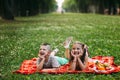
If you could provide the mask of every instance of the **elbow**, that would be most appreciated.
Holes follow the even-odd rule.
[[[73,67],[69,67],[69,71],[70,70],[74,71],[76,69]]]
[[[72,68],[71,68],[68,69],[74,71],[76,70]]]
[[[37,71],[42,70],[42,68],[38,66],[37,67]]]
[[[87,68],[83,67],[85,68],[81,68],[81,70],[85,70]]]
[[[80,69],[83,70],[84,70],[88,67],[86,66],[85,66]]]

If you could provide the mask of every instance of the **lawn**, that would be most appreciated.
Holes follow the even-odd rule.
[[[93,14],[86,14],[70,13],[60,14],[52,13],[50,14],[40,14],[35,16],[27,17],[17,17],[16,16],[15,21],[5,21],[1,19],[0,20],[0,71],[0,80],[120,80],[120,73],[116,73],[108,75],[85,74],[84,73],[80,74],[62,74],[58,75],[42,74],[34,73],[36,74],[29,75],[13,74],[12,71],[19,69],[21,62],[26,59],[30,59],[37,56],[39,49],[40,44],[46,42],[50,43],[52,47],[52,49],[57,48],[59,48],[58,56],[63,56],[65,50],[62,44],[65,39],[70,36],[73,36],[74,41],[79,41],[84,43],[88,45],[89,47],[90,57],[97,56],[97,55],[108,56],[114,56],[115,60],[114,60],[116,64],[120,65],[120,16],[97,15]]]

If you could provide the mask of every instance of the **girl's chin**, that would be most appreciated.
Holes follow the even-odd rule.
[[[78,55],[78,53],[74,53],[74,55]]]

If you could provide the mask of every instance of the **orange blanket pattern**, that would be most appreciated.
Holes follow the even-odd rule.
[[[120,72],[120,66],[117,66],[114,62],[114,57],[108,56],[96,56],[92,58],[91,61],[88,62],[88,66],[85,70],[81,71],[77,71],[76,69],[76,71],[72,71],[68,70],[70,65],[69,64],[69,63],[62,66],[55,70],[51,69],[45,69],[38,71],[35,70],[37,69],[36,62],[37,58],[33,58],[30,60],[24,60],[21,65],[19,70],[14,71],[14,73],[27,74],[32,74],[37,72],[41,74],[41,73],[56,74],[70,73],[74,74],[79,73],[89,73],[104,74],[109,74],[117,72]]]

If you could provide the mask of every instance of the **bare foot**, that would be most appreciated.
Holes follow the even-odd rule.
[[[71,42],[73,38],[74,37],[70,37],[66,38],[66,39],[63,44],[64,48],[69,48]]]

